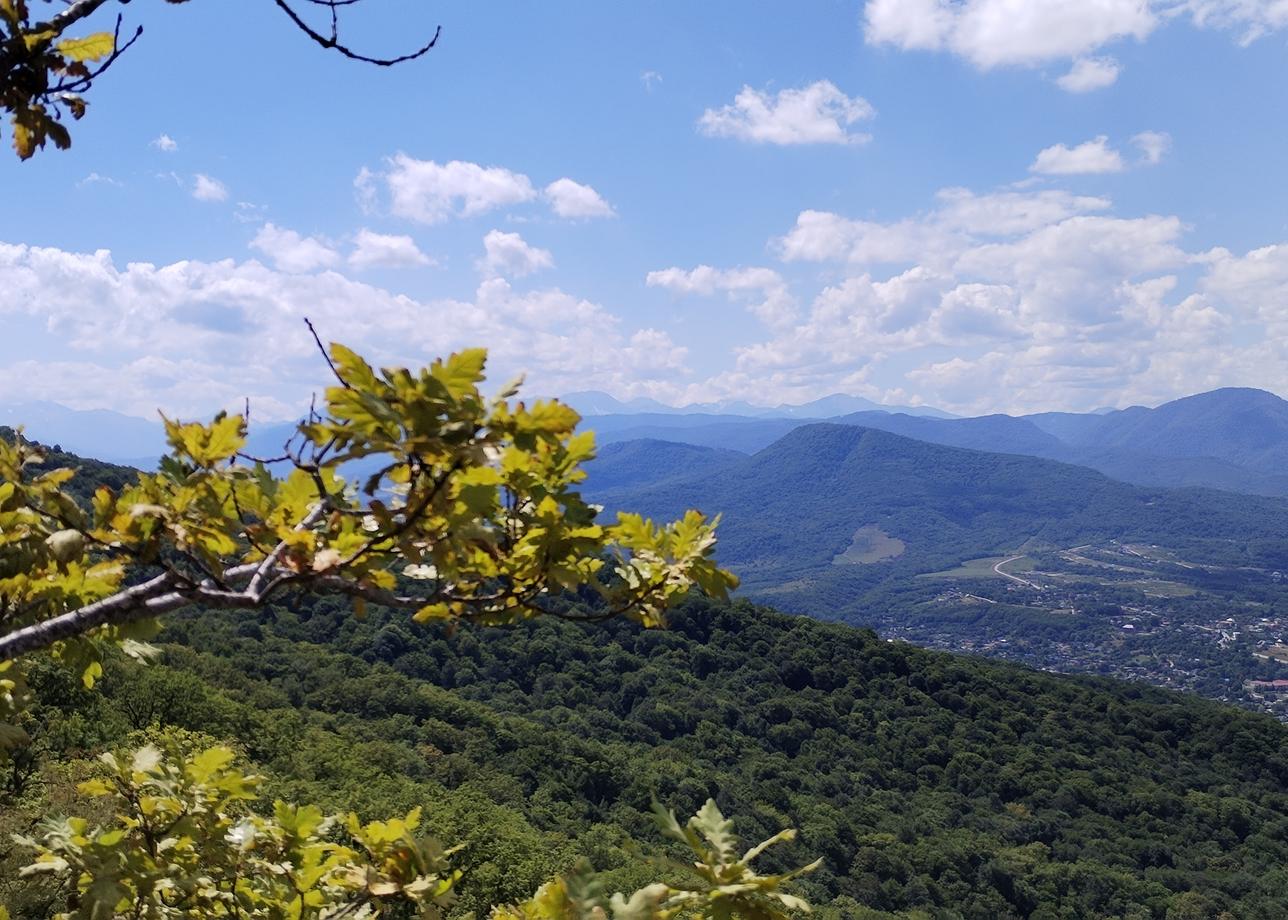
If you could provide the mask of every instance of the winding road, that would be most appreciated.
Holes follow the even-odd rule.
[[[997,574],[1007,579],[1015,582],[1038,590],[1042,590],[1042,586],[1007,572],[1003,571],[1002,566],[1018,560],[1024,558],[1023,554],[1008,557],[999,562],[993,567],[993,571]]]

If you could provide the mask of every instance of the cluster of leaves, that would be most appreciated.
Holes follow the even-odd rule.
[[[580,416],[560,402],[513,403],[514,386],[489,399],[481,393],[485,352],[465,351],[415,373],[398,367],[378,373],[351,350],[336,344],[330,354],[339,383],[326,391],[326,410],[312,415],[286,450],[294,468],[280,480],[261,461],[245,462],[246,419],[222,414],[209,425],[165,421],[172,452],[157,471],[120,490],[99,486],[87,512],[67,492],[72,469],[40,469],[44,452],[21,441],[0,444],[0,691],[7,723],[24,698],[16,656],[44,648],[79,667],[88,686],[98,677],[103,639],[144,655],[143,641],[155,632],[157,615],[194,603],[217,608],[255,608],[293,588],[351,596],[360,615],[368,600],[413,611],[413,620],[500,624],[558,609],[549,602],[562,592],[592,587],[606,602],[593,620],[625,615],[647,626],[659,625],[666,607],[694,587],[722,597],[737,581],[714,562],[715,524],[694,511],[663,527],[630,513],[604,525],[576,489],[594,452],[593,434],[575,432]],[[362,491],[346,483],[338,470],[347,463],[369,468]]]
[[[166,754],[148,744],[123,761],[110,753],[101,755],[102,775],[79,784],[81,794],[108,799],[114,817],[104,826],[79,817],[53,817],[42,822],[37,836],[17,838],[36,855],[21,875],[50,874],[74,880],[75,894],[61,920],[88,920],[125,916],[177,920],[213,917],[279,918],[380,917],[409,909],[425,920],[441,920],[455,901],[454,887],[466,870],[455,864],[460,847],[445,849],[436,839],[418,834],[422,809],[414,808],[402,818],[363,823],[355,813],[327,817],[315,806],[295,807],[277,799],[269,817],[250,810],[262,779],[241,769],[231,748],[217,745],[185,756],[174,744]],[[568,918],[627,920],[669,920],[678,916],[788,920],[791,911],[809,910],[807,902],[781,890],[785,883],[816,868],[818,863],[778,875],[760,875],[750,862],[775,843],[795,836],[787,830],[738,856],[731,821],[711,801],[682,827],[672,813],[657,806],[659,824],[669,836],[688,845],[697,857],[696,866],[675,868],[696,878],[694,884],[656,882],[630,895],[602,896],[603,883],[585,862],[571,875],[548,882],[527,903],[491,910],[491,920],[564,920]]]
[[[0,108],[10,113],[14,149],[24,161],[51,140],[58,149],[68,149],[72,140],[63,119],[64,112],[79,120],[86,112],[85,92],[143,33],[140,25],[126,41],[121,40],[122,18],[118,15],[114,31],[100,31],[77,37],[66,36],[66,31],[91,16],[110,0],[65,0],[66,5],[56,14],[33,22],[29,0],[0,0]],[[295,27],[322,48],[334,51],[350,59],[386,67],[421,57],[437,44],[439,30],[415,51],[391,57],[375,57],[358,52],[340,42],[339,9],[359,4],[362,0],[307,0],[330,15],[329,34],[310,25],[287,0],[272,0],[273,4],[288,17]],[[185,3],[189,0],[165,0],[170,4]]]
[[[87,103],[83,95],[93,82],[141,33],[141,28],[127,42],[121,43],[119,17],[115,31],[101,31],[71,38],[64,32],[103,4],[104,0],[79,0],[55,16],[32,22],[29,0],[0,0],[0,107],[9,113],[13,145],[19,157],[26,160],[49,141],[62,150],[71,146],[70,134],[63,120],[64,112],[79,120],[86,112]],[[166,0],[173,4],[186,0]]]
[[[654,803],[654,817],[665,836],[682,844],[696,858],[692,866],[674,865],[677,874],[693,876],[692,883],[653,883],[627,897],[619,893],[605,898],[593,872],[584,863],[577,872],[546,884],[525,904],[493,911],[491,920],[561,920],[566,917],[593,920],[668,920],[678,917],[711,918],[715,920],[738,917],[750,920],[787,920],[794,911],[810,911],[806,900],[781,890],[787,882],[818,869],[822,861],[776,875],[760,875],[750,864],[771,846],[795,838],[795,830],[784,830],[739,855],[739,841],[733,831],[733,821],[723,815],[714,800],[708,799],[701,809],[682,826],[673,812]]]
[[[28,741],[17,723],[30,700],[19,656],[43,649],[74,667],[88,690],[102,674],[104,651],[115,645],[140,658],[155,651],[140,640],[159,629],[158,615],[182,607],[257,608],[293,588],[345,595],[363,615],[368,601],[415,611],[412,622],[504,624],[546,612],[594,622],[624,615],[647,627],[660,625],[664,609],[695,587],[722,597],[737,581],[713,562],[714,526],[694,511],[665,527],[626,513],[604,526],[576,489],[593,454],[593,435],[576,433],[579,415],[558,402],[512,403],[515,386],[488,400],[481,393],[485,352],[465,351],[415,373],[395,367],[378,373],[355,353],[336,344],[328,357],[338,382],[284,450],[294,469],[280,480],[264,461],[244,457],[246,419],[222,414],[209,425],[165,420],[171,452],[159,469],[122,488],[98,487],[86,511],[69,492],[73,469],[48,469],[44,452],[22,440],[0,441],[0,687],[7,726],[1,739],[12,748]],[[107,776],[80,784],[81,794],[111,799],[112,821],[60,817],[20,840],[39,854],[26,873],[50,873],[75,887],[67,917],[357,917],[382,915],[390,904],[413,905],[423,918],[440,918],[464,869],[452,865],[454,851],[416,837],[420,808],[390,822],[324,818],[321,808],[275,803],[271,818],[249,809],[260,781],[236,767],[234,751],[220,745],[186,757],[147,746],[125,759],[103,755]],[[729,828],[713,806],[692,826],[709,835],[704,887],[672,888],[658,882],[620,902],[622,918],[709,916],[783,917],[805,903],[776,889],[795,875],[759,876],[748,863],[763,847],[731,862]],[[599,600],[595,609],[575,613],[558,596],[589,587]],[[347,484],[338,471],[343,464],[369,467],[362,490]],[[543,899],[568,886],[560,881],[546,887]]]
[[[243,806],[256,798],[260,778],[240,770],[230,747],[217,746],[185,757],[149,746],[138,749],[126,763],[109,753],[101,755],[105,776],[79,784],[82,794],[110,798],[115,818],[106,826],[93,826],[83,817],[52,818],[43,823],[39,837],[20,840],[37,854],[23,874],[53,873],[75,879],[74,908],[62,916],[89,919],[110,916],[143,916],[156,918],[337,916],[336,905],[345,905],[354,917],[380,912],[385,904],[402,900],[418,905],[424,918],[439,918],[461,870],[449,866],[450,853],[430,839],[418,839],[419,808],[399,819],[361,823],[353,813],[342,819],[326,818],[315,806],[294,807],[277,800],[271,818],[257,815]],[[341,829],[347,842],[334,840]]]

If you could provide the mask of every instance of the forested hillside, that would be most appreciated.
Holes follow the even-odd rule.
[[[800,841],[777,856],[785,863],[821,855],[825,866],[803,884],[827,920],[885,916],[994,917],[1268,917],[1288,913],[1288,731],[1271,720],[1194,699],[1119,682],[1066,678],[879,641],[871,633],[750,607],[694,600],[675,613],[669,631],[646,631],[621,623],[592,628],[542,621],[510,629],[466,629],[453,636],[376,612],[362,622],[338,602],[316,601],[248,616],[207,612],[181,617],[168,630],[164,665],[111,667],[99,691],[85,692],[51,671],[42,676],[36,734],[42,763],[14,769],[6,794],[5,831],[18,830],[68,801],[68,782],[85,772],[76,762],[149,726],[175,726],[230,740],[273,778],[266,793],[374,815],[422,804],[435,831],[468,843],[471,857],[461,910],[519,895],[582,853],[604,868],[624,866],[627,835],[654,849],[658,840],[644,816],[652,797],[684,810],[713,795],[749,838],[788,824],[801,828]],[[11,852],[0,891],[27,918],[42,917],[40,889],[13,879]]]
[[[818,423],[798,429],[752,457],[713,473],[700,473],[660,486],[616,490],[594,498],[662,517],[690,506],[723,513],[722,550],[724,560],[739,569],[749,588],[781,583],[798,576],[870,580],[888,577],[892,565],[908,571],[932,571],[968,559],[1013,550],[1025,543],[1065,547],[1109,538],[1141,540],[1183,550],[1200,562],[1288,567],[1288,501],[1197,490],[1146,489],[1115,481],[1088,469],[1040,459],[944,447],[865,428]],[[833,566],[858,529],[873,524],[905,544],[905,551],[895,562],[876,566]]]

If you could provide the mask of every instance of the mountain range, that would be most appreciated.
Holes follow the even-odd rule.
[[[960,418],[929,410],[879,406],[859,397],[833,396],[807,404],[760,408],[740,403],[675,408],[640,399],[624,403],[596,391],[570,394],[568,400],[585,414],[585,426],[595,431],[601,446],[637,440],[665,441],[755,454],[797,428],[819,421],[881,430],[934,444],[1037,457],[1087,467],[1124,482],[1149,486],[1198,486],[1266,496],[1288,497],[1288,402],[1269,392],[1246,388],[1224,388],[1168,402],[1156,408],[1137,407],[1082,413],[1042,413],[1025,416],[994,415]],[[148,468],[165,448],[161,423],[103,410],[80,411],[45,402],[0,407],[0,425],[24,425],[29,436],[77,453]],[[278,454],[293,425],[276,423],[252,426],[249,452],[266,456]]]
[[[629,508],[663,520],[691,507],[722,515],[720,556],[737,571],[753,594],[769,590],[777,602],[798,610],[809,605],[790,598],[835,600],[883,581],[949,568],[971,559],[1110,541],[1165,545],[1195,563],[1288,569],[1288,500],[1199,489],[1144,487],[1121,482],[1088,468],[1041,458],[946,446],[851,424],[817,423],[799,427],[751,457],[689,445],[637,442],[611,445],[591,466],[587,495],[611,509]],[[841,564],[874,550],[880,564]],[[992,423],[1002,428],[1033,425],[1014,419]]]
[[[803,404],[780,404],[770,407],[754,405],[740,400],[688,404],[680,407],[673,407],[652,399],[640,397],[622,401],[600,391],[580,391],[562,395],[561,399],[585,415],[617,415],[652,414],[675,415],[709,414],[756,418],[777,417],[820,419],[857,411],[881,411],[942,418],[953,418],[952,414],[933,407],[887,406],[861,397],[844,394],[832,394]]]
[[[1288,496],[1288,401],[1259,389],[1225,388],[1176,400],[1153,409],[1142,407],[1090,413],[1045,413],[1026,416],[991,415],[968,418],[938,418],[880,411],[853,412],[826,420],[833,423],[879,429],[930,443],[1038,457],[1088,467],[1125,482],[1153,486],[1198,486],[1269,496]],[[739,450],[749,454],[761,450],[809,421],[789,418],[742,418],[730,415],[689,415],[670,417],[653,413],[588,417],[586,426],[596,430],[601,443],[647,438]]]

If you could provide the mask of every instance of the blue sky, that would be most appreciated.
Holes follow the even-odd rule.
[[[1149,404],[1225,384],[1288,391],[1288,119],[1288,6],[1281,0],[872,0],[816,3],[484,4],[367,0],[343,21],[347,42],[372,54],[406,50],[441,23],[441,44],[423,59],[387,70],[346,61],[309,44],[269,2],[125,5],[125,22],[145,25],[144,38],[96,85],[70,151],[0,159],[0,324],[0,401],[54,400],[74,407],[204,414],[250,397],[259,417],[291,418],[325,379],[300,317],[383,362],[420,364],[453,347],[488,345],[497,379],[523,372],[539,394],[593,388],[676,403],[697,400],[802,401],[836,391],[973,413]]]

